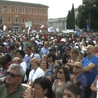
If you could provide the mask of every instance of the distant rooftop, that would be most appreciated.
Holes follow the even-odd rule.
[[[12,1],[4,0],[0,0],[0,4],[4,4],[15,5],[22,5],[26,6],[24,5],[28,6],[27,5],[31,6],[40,7],[44,7],[49,8],[49,6],[41,4],[31,3],[24,2]],[[32,1],[33,1],[34,0],[32,0]]]

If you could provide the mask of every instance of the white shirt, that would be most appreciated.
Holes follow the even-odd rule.
[[[26,62],[24,61],[20,63],[20,65],[23,69],[26,73],[27,65],[26,67]]]
[[[20,63],[20,65],[23,69],[25,72],[26,74],[27,65],[26,67],[26,62],[24,61]],[[24,80],[25,82],[27,79],[27,77],[25,73]]]
[[[32,72],[29,73],[29,80],[28,80],[30,84],[32,82],[37,78],[41,76],[44,76],[44,72],[39,66],[36,71],[34,69],[30,71]]]

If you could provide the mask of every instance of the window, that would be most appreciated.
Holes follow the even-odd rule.
[[[16,6],[15,11],[16,12],[18,12],[18,8]]]
[[[11,12],[11,7],[8,7],[8,12]]]
[[[39,21],[40,25],[42,22],[41,18]]]
[[[4,22],[4,18],[2,16],[2,22]]]
[[[37,23],[37,19],[34,19],[34,23]]]
[[[23,7],[22,9],[22,13],[25,13],[25,9]]]
[[[37,12],[36,8],[34,11],[34,14],[38,13]]]
[[[45,10],[45,14],[47,14],[47,10]]]
[[[11,18],[8,18],[8,22],[11,22]]]
[[[39,14],[42,14],[42,10],[39,10]]]
[[[31,13],[31,9],[29,7],[28,12],[29,13]]]
[[[22,23],[26,22],[25,21],[23,17],[22,19]]]
[[[15,22],[18,22],[18,18],[15,18]]]

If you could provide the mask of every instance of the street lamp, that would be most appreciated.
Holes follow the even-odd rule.
[[[89,9],[89,20],[86,21],[88,21],[87,26],[89,26],[89,31],[90,29],[90,18],[91,18],[90,14],[91,16],[90,11],[90,7]],[[96,5],[93,5],[93,7],[96,7]],[[85,4],[82,5],[85,6]]]

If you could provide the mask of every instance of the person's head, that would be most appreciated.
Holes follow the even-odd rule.
[[[20,58],[21,59],[23,59],[25,55],[25,52],[23,50],[19,50],[16,52],[16,56]]]
[[[72,48],[71,53],[70,55],[73,60],[75,58],[78,57],[79,53],[77,49],[73,49]]]
[[[36,79],[35,78],[34,85],[34,94],[35,96],[33,97],[42,98],[46,97],[49,98],[56,98],[53,96],[55,96],[52,90],[52,84],[48,78],[44,77],[40,77]]]
[[[6,73],[6,83],[9,85],[19,85],[22,80],[22,76],[23,77],[25,73],[22,67],[18,64],[11,64],[9,68]]]
[[[64,38],[62,38],[60,42],[60,45],[63,46],[65,45],[66,39]]]
[[[15,57],[14,59],[13,57],[13,62],[11,63],[16,64],[20,64],[21,63],[21,59],[19,57]]]
[[[49,43],[49,47],[51,47],[53,45],[53,41],[50,41]]]
[[[64,79],[66,81],[70,81],[70,78],[68,68],[64,67],[60,67],[57,74],[58,79]]]
[[[98,52],[98,45],[95,45],[94,50],[95,54],[96,53]]]
[[[48,62],[55,62],[55,55],[54,54],[50,54],[50,52],[47,56],[48,58]]]
[[[4,56],[0,58],[0,64],[3,69],[7,69],[8,68],[8,64],[11,60],[11,56],[8,54],[4,55]]]
[[[34,47],[32,47],[32,53],[36,53],[36,48]]]
[[[48,69],[49,68],[48,61],[44,59],[42,59],[41,62],[40,67],[43,69]]]
[[[94,46],[93,45],[89,45],[86,47],[86,51],[87,55],[92,55],[94,52]]]
[[[80,83],[75,83],[77,84],[72,84],[68,86],[64,89],[63,98],[80,98],[81,92],[81,90]]]
[[[34,57],[33,57],[31,61],[31,64],[34,69],[37,69],[40,65],[40,60],[38,58]]]
[[[9,49],[9,53],[12,58],[15,53],[16,55],[16,50],[15,46],[10,46]]]
[[[27,55],[31,55],[32,50],[31,47],[32,46],[26,46],[25,51]]]
[[[81,62],[75,62],[75,64],[73,66],[73,73],[78,74],[82,72],[83,70],[83,66]]]
[[[46,40],[44,43],[44,47],[47,48],[48,46],[48,42]]]

